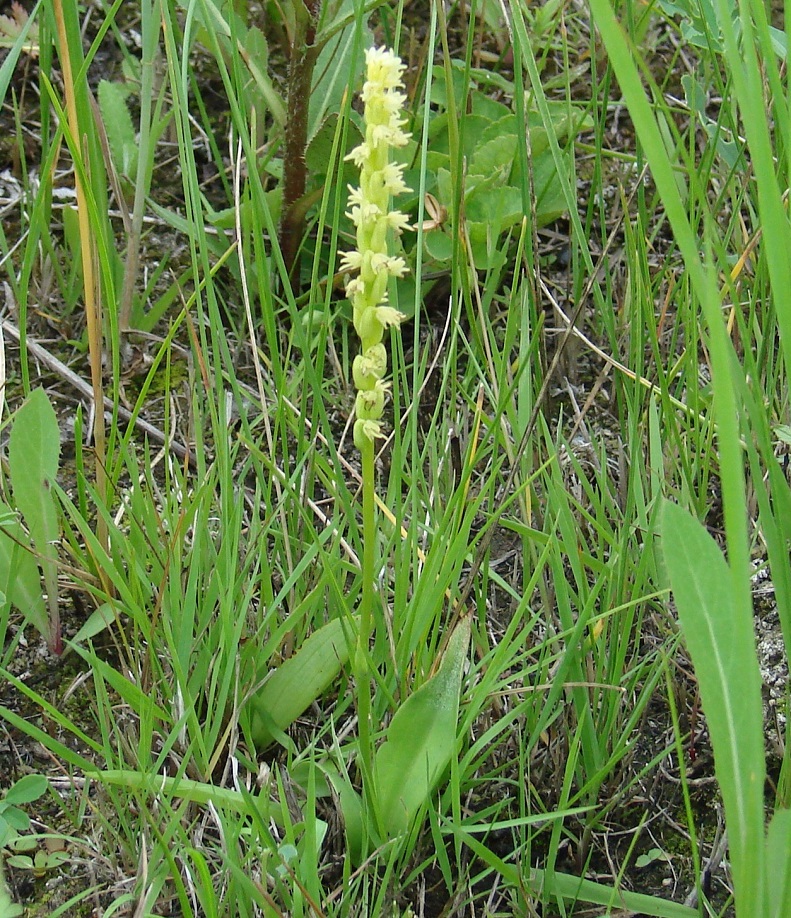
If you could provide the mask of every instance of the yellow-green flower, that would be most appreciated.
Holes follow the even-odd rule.
[[[358,390],[354,439],[358,448],[382,435],[379,420],[382,416],[387,385],[382,381],[388,365],[382,342],[385,327],[399,324],[403,318],[401,313],[386,304],[389,277],[402,277],[407,271],[405,259],[389,254],[387,246],[389,232],[401,233],[408,225],[407,216],[390,208],[390,197],[409,191],[403,179],[403,165],[389,162],[390,149],[405,146],[411,136],[402,131],[406,122],[401,116],[406,97],[401,91],[404,65],[391,50],[372,48],[366,52],[366,81],[363,88],[365,139],[346,157],[360,169],[360,183],[358,187],[349,186],[349,208],[346,214],[356,227],[357,250],[344,254],[340,266],[342,271],[356,273],[346,284],[346,294],[353,307],[354,326],[361,340],[361,354],[354,360],[353,375]]]

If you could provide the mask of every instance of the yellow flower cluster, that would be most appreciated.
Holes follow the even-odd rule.
[[[409,224],[405,215],[390,209],[390,197],[409,191],[403,180],[403,165],[388,162],[391,148],[404,146],[410,138],[402,129],[406,122],[401,116],[405,98],[401,77],[405,66],[391,50],[372,48],[366,52],[367,75],[362,94],[364,106],[365,140],[347,156],[360,170],[360,185],[356,188],[349,186],[349,217],[356,226],[357,250],[344,254],[340,268],[356,275],[346,284],[346,294],[352,304],[354,325],[361,342],[361,353],[354,359],[353,376],[357,390],[354,442],[358,448],[382,435],[379,420],[382,416],[387,386],[383,379],[387,368],[387,357],[382,340],[385,327],[399,324],[403,318],[401,313],[386,304],[388,277],[401,277],[408,271],[404,259],[389,255],[387,245],[388,231],[402,232]]]

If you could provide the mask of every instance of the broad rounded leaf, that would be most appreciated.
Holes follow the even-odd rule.
[[[48,785],[48,781],[43,775],[31,774],[21,778],[8,790],[2,800],[7,804],[19,805],[28,803],[38,799],[46,792]]]

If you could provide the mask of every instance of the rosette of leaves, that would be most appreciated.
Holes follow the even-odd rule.
[[[545,124],[537,110],[527,110],[525,125],[511,106],[493,99],[491,83],[495,80],[501,96],[505,92],[513,96],[514,85],[498,75],[486,74],[486,85],[470,90],[468,108],[457,119],[465,164],[463,211],[466,231],[469,235],[475,267],[480,270],[493,270],[503,266],[507,257],[504,237],[523,220],[527,188],[538,226],[546,225],[561,217],[567,208],[558,178],[558,169],[550,147],[550,131],[562,150],[581,132],[590,128],[592,123],[581,107],[566,101],[548,102],[551,124]],[[441,77],[432,91],[432,102],[445,110],[431,120],[429,129],[428,172],[426,188],[436,199],[441,209],[451,215],[457,182],[451,160],[447,85]],[[446,267],[452,258],[456,228],[449,217],[444,224],[424,232],[426,252],[439,267]],[[457,109],[461,109],[463,74],[454,69],[453,78]],[[525,174],[519,154],[520,135],[526,135],[529,174]],[[562,165],[570,174],[573,167],[570,153],[562,152]],[[406,179],[414,188],[419,187],[416,177],[407,171]],[[416,205],[415,199],[403,203],[405,209]]]

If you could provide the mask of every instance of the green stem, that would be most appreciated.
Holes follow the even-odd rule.
[[[363,531],[362,586],[359,633],[355,662],[358,696],[358,720],[362,775],[369,775],[372,763],[372,750],[370,729],[371,717],[371,683],[368,660],[370,641],[373,629],[373,610],[375,581],[376,539],[375,482],[374,442],[367,439],[361,449],[363,502]]]

